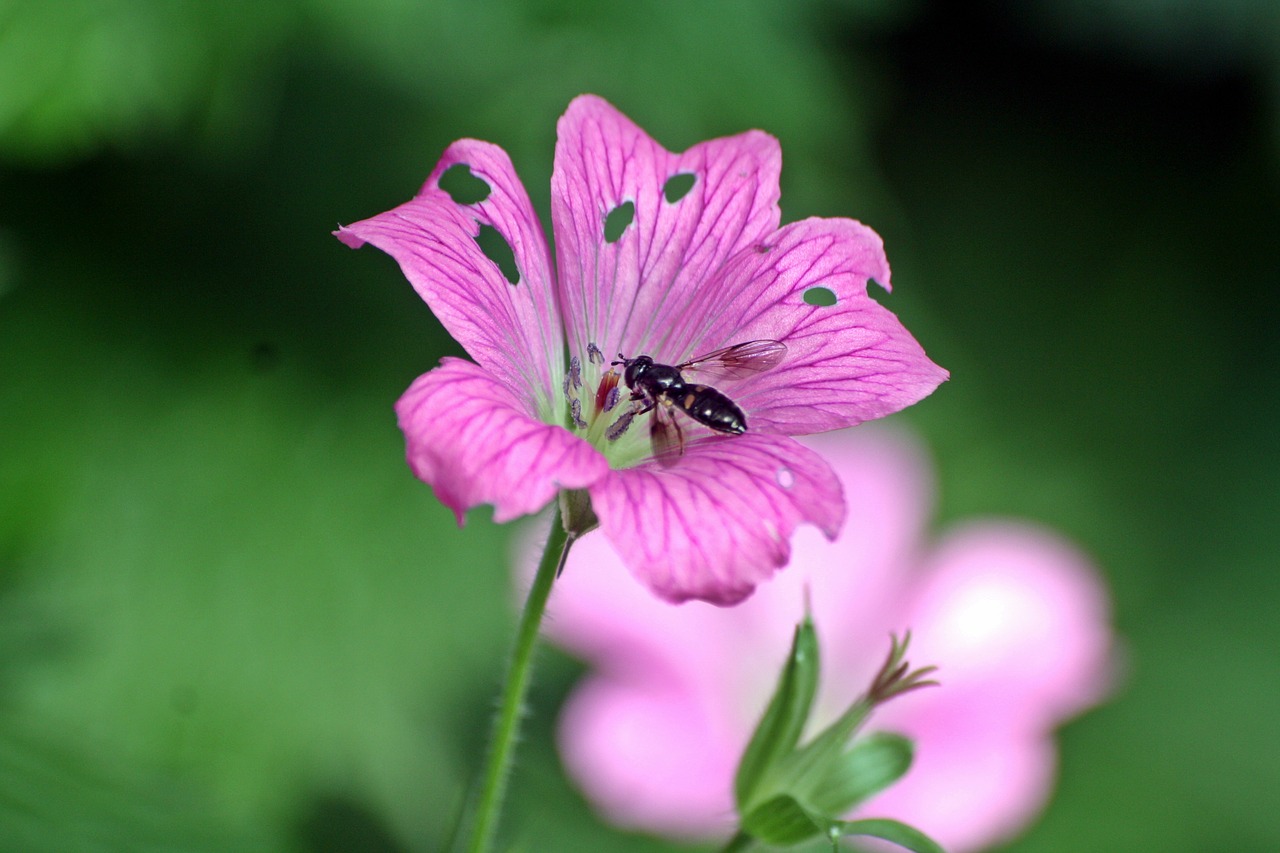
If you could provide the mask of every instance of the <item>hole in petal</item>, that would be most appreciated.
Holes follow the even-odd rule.
[[[806,290],[803,297],[805,302],[810,305],[827,307],[835,305],[837,301],[836,294],[831,290],[825,287],[814,287]]]
[[[454,202],[461,205],[469,205],[483,201],[490,195],[491,187],[487,182],[472,173],[468,164],[458,163],[449,168],[441,175],[438,184],[441,189],[448,193]]]
[[[497,265],[499,269],[509,282],[514,285],[520,281],[520,275],[515,260],[512,248],[503,235],[490,225],[482,224],[475,240],[486,256]]]
[[[612,210],[605,219],[604,228],[604,235],[607,242],[612,243],[617,241],[632,222],[634,218],[635,207],[633,202],[627,201]]]
[[[663,190],[664,197],[668,203],[674,203],[680,200],[691,190],[695,183],[697,177],[691,173],[679,173],[670,177],[665,184]]]
[[[875,301],[887,307],[892,294],[885,289],[883,285],[873,278],[867,278],[867,296],[872,297],[872,301]]]
[[[881,285],[874,279],[868,277],[866,289],[867,295],[875,301],[883,305],[885,305],[891,293]]]
[[[776,479],[779,485],[785,489],[789,489],[793,487],[795,483],[795,475],[791,470],[785,467],[780,467],[776,473]]]

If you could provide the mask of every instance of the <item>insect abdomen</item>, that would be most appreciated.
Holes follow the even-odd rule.
[[[733,434],[743,434],[746,430],[746,420],[742,410],[726,396],[712,387],[701,385],[687,385],[674,401],[678,407],[695,420],[717,431]]]

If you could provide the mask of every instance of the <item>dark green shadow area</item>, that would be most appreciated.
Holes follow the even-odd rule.
[[[342,795],[320,795],[315,798],[300,821],[297,832],[303,850],[313,853],[407,853],[408,848],[400,845],[379,818],[368,809]]]

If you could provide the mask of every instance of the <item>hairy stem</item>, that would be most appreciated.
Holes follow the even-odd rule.
[[[461,848],[473,853],[484,853],[490,849],[505,792],[532,667],[532,661],[541,622],[553,582],[563,567],[570,548],[577,537],[566,532],[557,508],[542,559],[522,612],[499,708],[495,716],[482,783],[472,814],[469,834],[463,837],[464,844]]]

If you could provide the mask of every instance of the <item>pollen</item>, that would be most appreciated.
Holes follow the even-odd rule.
[[[634,409],[627,409],[618,420],[608,427],[604,434],[609,442],[615,442],[625,434],[634,419],[635,413]]]
[[[569,371],[566,378],[572,383],[572,387],[576,390],[582,387],[582,368],[580,359],[574,355],[570,360]]]

